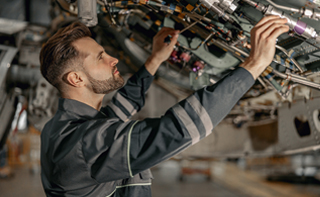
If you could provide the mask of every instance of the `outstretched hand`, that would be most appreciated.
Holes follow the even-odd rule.
[[[164,27],[154,36],[153,41],[153,45],[152,54],[151,56],[156,59],[161,63],[169,58],[170,54],[171,54],[174,47],[177,42],[177,41],[179,34],[179,32],[181,31],[166,27]],[[171,42],[167,43],[166,44],[165,39],[170,35],[171,37]]]
[[[146,69],[147,69],[153,76],[160,65],[160,64],[169,58],[177,41],[179,34],[179,32],[181,31],[166,27],[164,27],[154,36],[153,40],[153,44],[152,53],[145,64]],[[171,40],[168,44],[165,40],[169,35],[171,36]]]
[[[278,16],[267,16],[260,20],[256,25],[251,31],[251,45],[252,49],[248,58],[241,66],[245,68],[252,74],[255,79],[263,72],[268,65],[270,65],[274,57],[275,51],[276,39],[282,34],[289,31],[289,26],[285,25],[287,23],[287,19],[283,19]]]

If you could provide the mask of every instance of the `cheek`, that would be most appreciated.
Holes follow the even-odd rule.
[[[92,77],[94,77],[98,80],[105,80],[113,76],[112,70],[107,68],[101,68],[103,69],[98,69],[93,72],[94,74],[94,76]]]

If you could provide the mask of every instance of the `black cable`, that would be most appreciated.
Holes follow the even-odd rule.
[[[114,20],[115,21],[110,10],[110,8],[108,0],[104,0],[105,8],[107,9],[109,16],[111,20],[112,25]],[[111,0],[112,2],[113,4],[113,1]],[[112,10],[113,12],[113,7]],[[116,25],[118,24],[113,24]]]
[[[113,0],[111,0],[111,6],[112,4],[111,9],[113,15],[114,12],[114,8],[115,4]]]

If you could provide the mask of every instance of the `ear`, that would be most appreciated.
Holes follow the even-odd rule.
[[[68,84],[74,87],[81,87],[85,86],[83,74],[80,72],[68,72],[70,73],[66,73],[65,80]]]

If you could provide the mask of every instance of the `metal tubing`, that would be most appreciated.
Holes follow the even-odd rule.
[[[237,47],[232,47],[226,44],[225,43],[218,40],[216,40],[212,39],[211,42],[215,45],[221,48],[222,49],[224,49],[231,52],[236,55],[237,58],[243,62],[245,61],[245,58],[241,56],[241,54],[245,56],[246,57],[247,57],[250,55],[240,49],[236,48]]]
[[[279,5],[275,3],[271,0],[266,0],[266,1],[275,7],[276,7],[280,9],[289,11],[294,12],[300,13],[300,9],[298,9],[290,7]]]
[[[180,34],[187,30],[199,22],[201,20],[198,20],[194,22],[188,26],[181,30],[180,29]]]
[[[183,12],[181,13],[184,14],[189,17],[193,19],[194,20],[200,19],[206,22],[210,23],[211,21],[212,20],[208,18],[200,15],[194,12],[195,13]]]
[[[263,4],[255,2],[256,1],[248,0],[241,0],[243,1],[255,8],[259,10],[260,11],[264,11],[265,7]]]
[[[285,6],[280,6],[274,3],[270,0],[266,0],[272,5],[265,6],[259,3],[257,3],[251,0],[242,0],[245,2],[254,7],[260,11],[262,11],[264,15],[274,15],[282,17],[280,18],[285,18],[288,20],[287,24],[290,28],[290,30],[294,30],[298,35],[302,36],[307,39],[311,39],[309,38],[315,39],[318,43],[320,40],[320,38],[314,28],[308,25],[304,22],[293,17],[286,13],[282,10],[276,9],[278,8],[297,12],[301,14],[305,14],[305,13],[302,8],[301,10],[287,7]]]
[[[284,79],[287,79],[297,83],[303,84],[303,85],[318,89],[320,89],[320,84],[319,84],[309,81],[299,78],[298,78],[295,76],[291,74],[285,74],[278,71],[274,69],[273,70],[274,74],[275,74],[280,77]]]
[[[183,48],[187,50],[194,51],[192,50],[197,50],[198,49],[211,38],[214,34],[215,33],[211,33],[210,35],[209,33],[209,37],[208,35],[205,40],[200,43],[197,47],[193,48],[186,47],[184,46],[180,46]]]
[[[276,45],[276,48],[280,50],[285,53],[285,54],[293,63],[298,69],[302,74],[303,70],[302,68],[297,61],[293,58],[291,58],[287,50],[284,48],[278,45]]]
[[[266,90],[268,90],[268,87],[267,86],[260,76],[257,78],[257,79]]]
[[[320,84],[315,83],[302,78],[301,76],[298,77],[297,75],[293,74],[285,74],[278,71],[269,66],[267,67],[272,70],[274,73],[275,74],[282,78],[287,79],[289,79],[294,82],[302,84],[306,86],[312,87],[318,89],[320,89]],[[237,57],[242,61],[244,61],[246,59],[236,54],[238,53],[235,52],[237,52],[246,57],[247,57],[250,55],[240,49],[237,48],[233,46],[234,47],[229,46],[221,41],[213,40],[214,42],[212,43],[221,48],[224,48],[229,51],[237,55]]]
[[[291,30],[294,30],[298,35],[303,36],[303,37],[308,39],[312,38],[318,40],[318,35],[314,28],[299,20],[293,17],[288,14],[284,13],[283,11],[279,10],[271,5],[270,4],[264,12],[264,15],[274,15],[279,16],[282,18],[286,18],[288,22],[287,23]]]
[[[257,2],[250,0],[243,0],[241,1],[245,2],[253,7],[255,7],[257,4]]]

